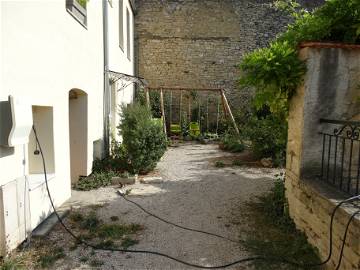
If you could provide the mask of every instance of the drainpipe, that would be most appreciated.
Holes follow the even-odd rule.
[[[110,88],[109,75],[108,70],[109,72],[109,52],[108,29],[108,11],[107,0],[102,0],[103,6],[103,42],[104,64],[104,84],[103,107],[103,120],[104,124],[103,128],[104,144],[104,155],[106,158],[109,154],[109,127],[110,105]]]

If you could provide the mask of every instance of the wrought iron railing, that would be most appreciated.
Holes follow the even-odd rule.
[[[354,121],[341,121],[337,120],[321,119],[321,123],[331,127],[330,132],[326,131],[321,132],[322,138],[321,172],[320,177],[322,180],[351,195],[358,195],[360,187],[359,185],[360,175],[360,122]]]

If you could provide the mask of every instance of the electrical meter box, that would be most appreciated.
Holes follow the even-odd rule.
[[[32,127],[33,123],[32,112],[32,107],[30,103],[24,98],[16,98],[10,95],[8,101],[0,102],[0,145],[9,147],[13,147],[17,145],[23,145],[29,143],[29,137]]]

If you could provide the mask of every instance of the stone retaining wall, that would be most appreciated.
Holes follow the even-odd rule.
[[[324,127],[320,123],[320,118],[325,118],[339,120],[353,120],[360,114],[360,47],[322,47],[318,44],[310,48],[301,49],[300,57],[307,62],[308,71],[304,79],[304,83],[298,89],[290,103],[288,143],[287,149],[286,182],[286,193],[289,204],[290,214],[299,229],[305,232],[308,237],[309,242],[318,248],[322,260],[326,259],[329,251],[329,234],[330,216],[337,202],[351,196],[342,193],[317,179],[320,173],[322,144],[320,132]],[[341,269],[360,269],[360,221],[359,217],[351,224],[346,244]],[[345,227],[350,217],[357,209],[347,206],[341,208],[335,217],[334,228],[333,255],[326,269],[334,269],[338,261]]]

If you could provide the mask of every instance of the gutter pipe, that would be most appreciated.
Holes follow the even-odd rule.
[[[103,147],[104,147],[103,151],[104,158],[109,156],[109,133],[110,101],[110,93],[109,68],[109,46],[108,23],[108,9],[107,0],[102,0],[103,8],[103,42],[104,64],[104,81],[103,104],[103,143],[104,141]]]

